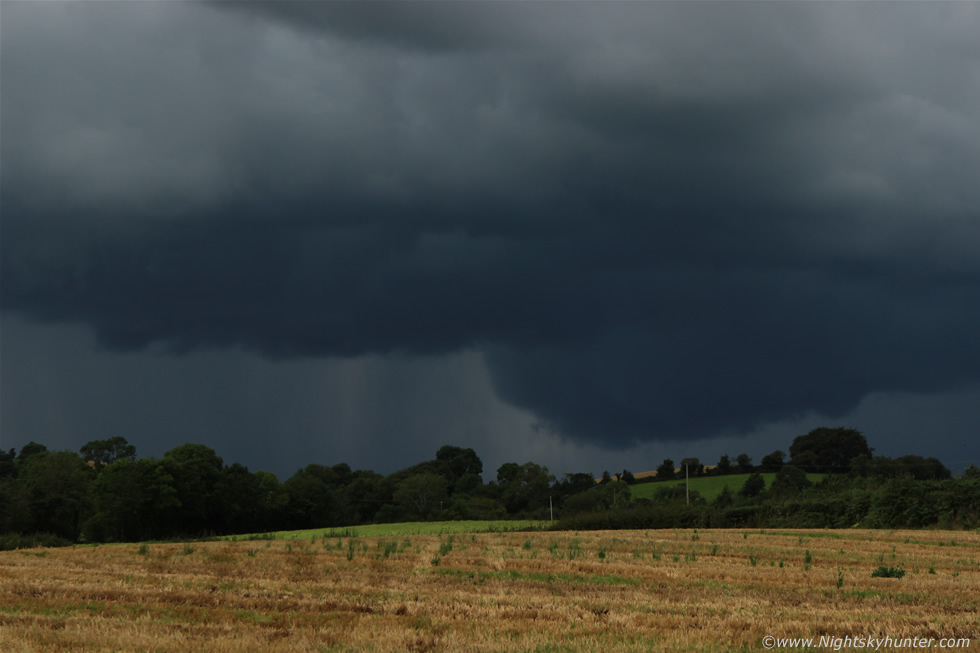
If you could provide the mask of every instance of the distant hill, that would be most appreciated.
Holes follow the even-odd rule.
[[[697,477],[690,479],[690,491],[696,491],[705,499],[710,501],[717,497],[723,490],[727,486],[732,493],[738,492],[742,487],[750,474],[731,474],[733,475]],[[685,485],[685,479],[676,480],[651,483],[634,484],[630,488],[632,497],[652,499],[660,488]],[[814,484],[819,483],[827,474],[807,473],[807,478]],[[765,479],[767,490],[773,481],[777,473],[764,473],[760,475]],[[639,478],[638,474],[633,476]]]
[[[633,473],[634,478],[637,480],[645,480],[655,478],[658,474],[656,470],[648,471]],[[683,468],[675,468],[675,474],[682,476],[684,471]],[[712,470],[716,468],[716,465],[705,465],[703,470]],[[596,483],[600,482],[602,478],[597,476]]]

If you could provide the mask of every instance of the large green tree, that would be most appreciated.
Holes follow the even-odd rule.
[[[424,473],[412,476],[400,482],[394,492],[393,497],[396,503],[400,504],[405,510],[421,519],[427,519],[443,508],[449,496],[448,491],[448,483],[442,475],[428,473]]]
[[[27,493],[32,521],[31,530],[53,533],[70,540],[77,540],[81,533],[83,523],[91,510],[89,489],[96,472],[72,451],[48,451],[44,450],[23,459],[17,478]]]
[[[83,460],[93,463],[98,470],[118,460],[127,459],[131,461],[135,460],[137,449],[121,436],[115,436],[106,440],[97,440],[88,442],[80,448],[80,454]]]
[[[674,461],[670,459],[665,459],[661,465],[656,468],[656,476],[657,480],[669,480],[675,478],[675,470]]]
[[[287,513],[292,528],[315,528],[348,525],[353,522],[353,518],[346,508],[345,483],[352,483],[353,477],[349,467],[345,464],[329,467],[318,464],[311,464],[298,471],[283,484],[289,498]]]
[[[515,463],[505,463],[498,468],[497,477],[497,483],[500,490],[500,498],[508,512],[512,516],[547,510],[551,486],[555,479],[549,472],[547,468],[532,462],[528,462],[523,465],[519,465]]]
[[[790,448],[791,464],[812,472],[846,472],[850,470],[850,464],[853,459],[862,455],[870,458],[873,452],[861,432],[851,428],[837,427],[833,428],[821,427],[795,438]]]
[[[189,443],[174,448],[164,454],[162,461],[166,472],[173,478],[179,505],[173,508],[170,514],[170,526],[176,534],[197,535],[221,530],[224,524],[223,513],[224,507],[221,502],[220,487],[222,481],[223,460],[215,451],[206,445]]]
[[[760,470],[763,472],[778,472],[783,467],[786,453],[780,450],[776,450],[771,453],[763,457],[760,464]]]
[[[719,461],[716,466],[716,473],[720,475],[726,475],[732,472],[732,466],[730,456],[727,454],[725,454],[720,457]]]
[[[472,448],[462,448],[449,445],[445,445],[436,452],[436,460],[445,463],[447,470],[446,476],[450,487],[450,491],[455,491],[455,486],[464,476],[473,475],[478,477],[483,471],[483,462]]]
[[[92,497],[96,513],[85,524],[84,528],[86,539],[97,541],[131,541],[172,536],[166,526],[168,512],[179,507],[178,493],[173,478],[161,461],[145,458],[134,461],[122,457],[104,468],[92,484]]]

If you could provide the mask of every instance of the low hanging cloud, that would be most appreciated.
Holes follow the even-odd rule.
[[[980,186],[980,90],[977,10],[972,5],[769,5],[316,3],[21,4],[6,6],[3,25],[3,228],[0,290],[3,308],[39,321],[87,324],[107,349],[170,352],[239,347],[271,358],[350,357],[372,354],[442,355],[471,349],[482,353],[500,398],[534,413],[545,427],[567,438],[623,446],[642,440],[710,437],[808,413],[843,415],[872,392],[943,392],[980,383]]]

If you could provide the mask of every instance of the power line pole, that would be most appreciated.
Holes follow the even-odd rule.
[[[689,479],[688,464],[685,463],[685,470],[686,492],[686,503],[688,506],[690,502],[689,491]]]

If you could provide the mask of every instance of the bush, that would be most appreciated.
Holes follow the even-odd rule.
[[[29,548],[43,548],[71,546],[72,542],[64,538],[54,534],[46,532],[42,532],[31,535],[26,535],[18,533],[7,533],[0,536],[0,550],[11,550]]]
[[[871,577],[902,578],[906,573],[904,569],[900,567],[887,567],[883,565],[872,571]]]

